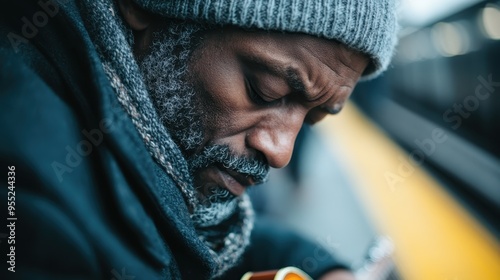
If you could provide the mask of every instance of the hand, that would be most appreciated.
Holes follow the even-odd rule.
[[[334,270],[330,272],[329,272],[321,277],[320,280],[354,280],[356,279],[353,273],[347,270]]]

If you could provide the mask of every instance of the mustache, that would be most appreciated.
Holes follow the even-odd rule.
[[[199,153],[193,156],[188,160],[189,166],[192,171],[207,167],[213,165],[218,165],[239,173],[247,177],[251,177],[255,184],[261,184],[267,181],[270,168],[266,161],[255,158],[251,158],[235,155],[237,154],[231,152],[229,146],[225,145],[212,145],[206,147]]]

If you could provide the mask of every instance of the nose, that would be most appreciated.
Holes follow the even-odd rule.
[[[276,116],[269,120],[261,122],[248,132],[246,138],[247,146],[264,154],[270,166],[274,168],[281,168],[286,166],[290,161],[293,151],[295,141],[298,133],[303,123],[303,116],[290,114],[292,115],[277,117]]]

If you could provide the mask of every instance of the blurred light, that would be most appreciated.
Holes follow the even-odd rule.
[[[482,14],[482,24],[485,35],[492,39],[499,40],[500,38],[500,9],[498,6],[494,5],[488,5],[483,9]]]
[[[401,39],[399,43],[399,47],[397,55],[394,60],[400,63],[409,63],[417,61],[432,59],[436,58],[440,55],[434,46],[432,41],[431,30],[430,28],[423,28]]]
[[[449,15],[453,14],[484,0],[438,0],[440,1],[432,0],[403,0],[400,9],[400,17],[402,25],[419,26],[424,26],[437,21]]]
[[[470,51],[470,39],[465,28],[461,24],[457,23],[451,23],[442,22],[435,24],[432,28],[432,35],[433,41],[436,47],[443,56],[450,57],[464,54]]]

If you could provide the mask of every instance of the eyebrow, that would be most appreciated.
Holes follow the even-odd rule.
[[[297,69],[291,66],[285,66],[279,65],[276,61],[267,60],[255,55],[251,55],[245,58],[249,62],[268,72],[280,77],[284,77],[288,85],[293,91],[293,92],[304,96],[307,101],[311,102],[315,100],[312,95],[307,89],[303,80],[301,79]],[[329,114],[337,114],[341,111],[343,106],[335,106],[332,108],[325,106],[323,106],[320,108]]]
[[[283,66],[278,64],[278,62],[274,61],[267,60],[255,55],[252,55],[244,59],[246,60],[262,69],[275,75],[280,77],[284,77],[288,85],[295,92],[303,95],[310,100],[311,94],[307,90],[304,81],[301,79],[299,74],[296,69],[290,66]]]

